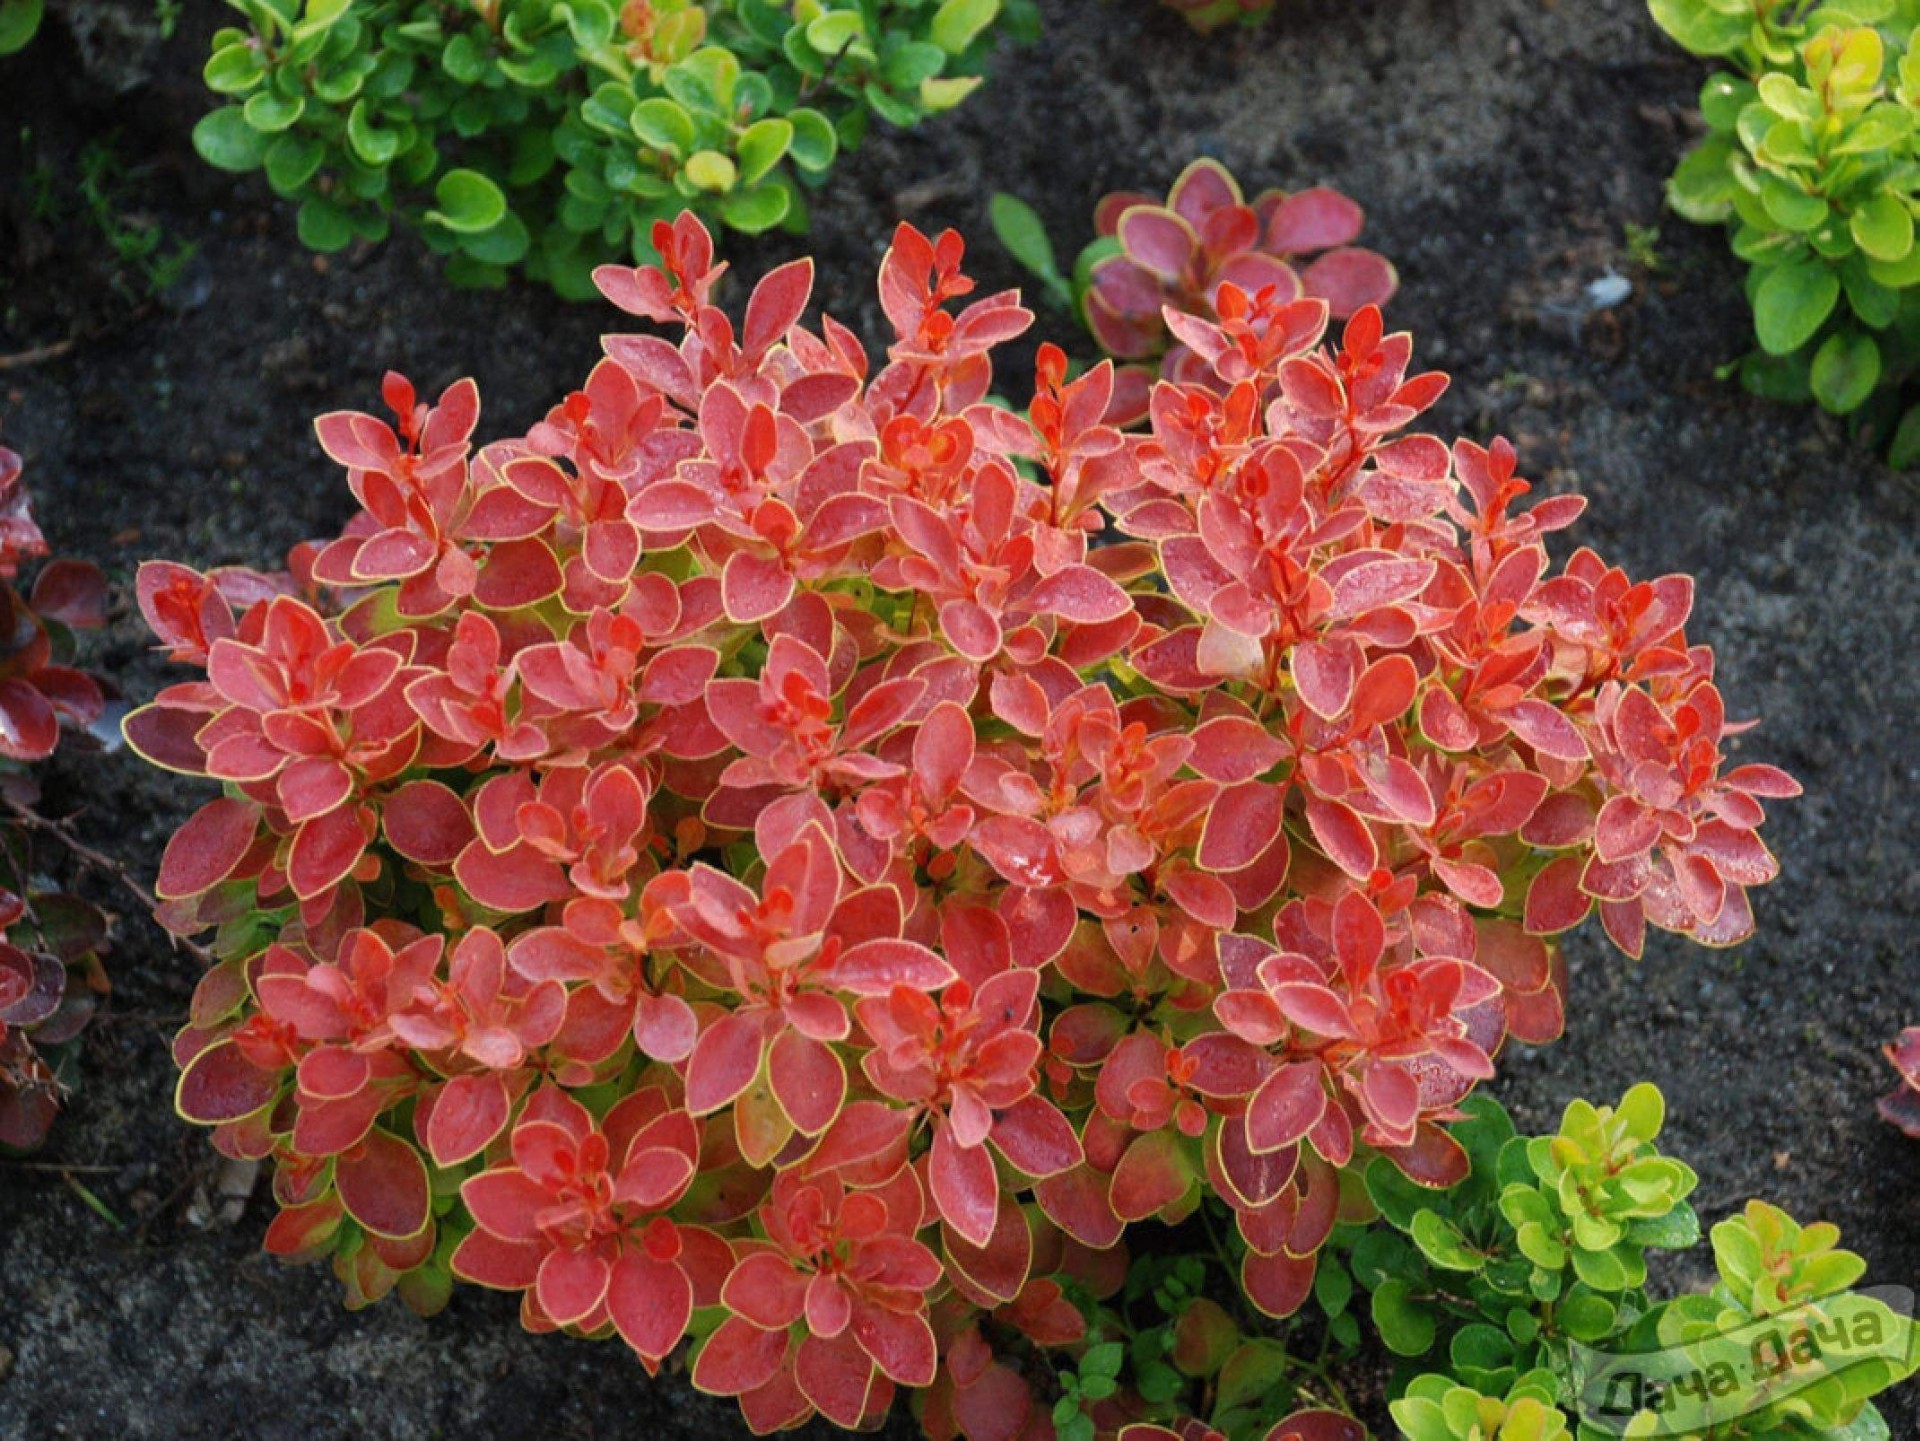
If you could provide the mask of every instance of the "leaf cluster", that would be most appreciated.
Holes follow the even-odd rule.
[[[299,237],[322,253],[384,238],[395,223],[418,231],[460,284],[495,285],[516,265],[573,298],[592,295],[591,270],[599,262],[648,258],[651,226],[688,208],[737,233],[806,229],[807,193],[823,183],[838,153],[859,143],[874,119],[904,127],[959,104],[980,82],[984,60],[1001,34],[1032,35],[1033,11],[1024,0],[463,0],[229,0],[246,21],[217,33],[204,79],[226,102],[195,127],[195,147],[210,164],[231,171],[263,170],[275,192],[298,203]]]
[[[1667,185],[1670,204],[1690,221],[1727,224],[1734,251],[1749,266],[1746,285],[1760,351],[1741,362],[1740,376],[1751,391],[1776,398],[1813,399],[1831,413],[1852,416],[1891,439],[1891,463],[1904,468],[1920,456],[1920,410],[1907,406],[1904,388],[1920,361],[1920,253],[1915,244],[1915,210],[1920,201],[1920,114],[1920,56],[1912,48],[1920,11],[1910,0],[1843,0],[1814,6],[1747,3],[1743,0],[1651,0],[1654,18],[1694,54],[1722,58],[1731,68],[1708,78],[1699,101],[1709,133],[1682,161]]]
[[[1908,1323],[1875,1298],[1845,1298],[1848,1324],[1870,1326],[1885,1353],[1846,1358],[1774,1400],[1781,1378],[1820,1360],[1814,1330],[1828,1334],[1819,1310],[1861,1279],[1865,1263],[1836,1247],[1839,1232],[1828,1224],[1804,1227],[1760,1200],[1712,1228],[1712,1248],[1720,1279],[1711,1292],[1655,1301],[1646,1293],[1646,1252],[1688,1250],[1702,1238],[1698,1219],[1686,1200],[1696,1184],[1692,1169],[1655,1149],[1665,1107],[1657,1089],[1643,1082],[1612,1107],[1572,1101],[1553,1136],[1517,1137],[1505,1112],[1484,1093],[1468,1099],[1453,1130],[1472,1158],[1472,1174],[1446,1192],[1418,1192],[1388,1167],[1370,1168],[1366,1187],[1384,1225],[1341,1238],[1384,1345],[1401,1358],[1391,1411],[1402,1434],[1420,1441],[1669,1435],[1692,1390],[1718,1404],[1707,1423],[1714,1437],[1886,1436],[1869,1398],[1904,1379],[1915,1364]],[[1627,1390],[1593,1381],[1595,1358],[1629,1358],[1657,1351],[1692,1364],[1675,1366],[1681,1385]],[[1756,1323],[1784,1316],[1779,1329],[1755,1340]],[[1779,1353],[1770,1371],[1751,1360]]]
[[[19,455],[0,446],[0,636],[0,789],[0,1014],[0,1148],[26,1149],[41,1143],[71,1085],[76,1040],[109,987],[99,958],[107,937],[107,919],[96,907],[49,882],[35,866],[28,823],[36,791],[30,767],[54,754],[65,725],[83,729],[101,720],[106,701],[95,678],[74,667],[75,632],[105,623],[105,580],[92,565],[64,559],[41,564],[30,589],[22,588],[21,566],[47,555],[46,542],[31,512]]]

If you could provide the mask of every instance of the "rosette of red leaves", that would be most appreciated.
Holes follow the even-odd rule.
[[[879,275],[891,342],[877,358],[830,318],[808,327],[809,263],[770,272],[736,321],[714,305],[710,239],[690,218],[656,235],[664,267],[599,272],[609,300],[667,333],[616,334],[587,382],[524,436],[477,445],[471,384],[427,404],[391,377],[393,420],[329,414],[317,432],[364,506],[342,537],[300,551],[281,577],[146,567],[140,601],[172,655],[205,670],[129,719],[129,738],[156,763],[226,784],[170,843],[157,885],[169,927],[214,933],[217,954],[178,1042],[180,1108],[230,1154],[275,1162],[274,1252],[332,1259],[357,1304],[396,1288],[425,1309],[457,1278],[521,1292],[528,1325],[621,1336],[650,1368],[691,1336],[695,1384],[739,1399],[756,1430],[822,1415],[855,1427],[915,1388],[930,1430],[982,1439],[1051,1434],[1032,1353],[1089,1344],[1080,1298],[1112,1295],[1124,1279],[1129,1226],[1185,1218],[1211,1193],[1237,1216],[1250,1301],[1276,1317],[1301,1305],[1340,1205],[1342,1170],[1381,1155],[1422,1185],[1458,1180],[1467,1160],[1443,1127],[1510,1037],[1537,1045],[1561,1031],[1565,978],[1555,938],[1596,909],[1628,950],[1650,925],[1729,945],[1751,929],[1745,890],[1776,871],[1756,833],[1763,799],[1795,790],[1777,770],[1722,764],[1729,737],[1707,649],[1687,639],[1687,582],[1633,583],[1584,551],[1552,579],[1542,538],[1577,518],[1576,498],[1525,506],[1511,448],[1446,444],[1410,428],[1444,388],[1368,305],[1329,338],[1327,301],[1293,287],[1220,285],[1217,311],[1180,322],[1194,380],[1160,382],[1143,435],[1114,428],[1110,364],[1070,381],[1060,352],[1043,347],[1030,420],[991,404],[992,351],[1030,323],[1015,294],[972,296],[959,237],[898,230]],[[1126,1393],[1099,1403],[1103,1430],[1144,1413]]]
[[[1187,166],[1164,199],[1130,190],[1108,194],[1095,208],[1096,241],[1081,264],[1088,267],[1083,306],[1089,329],[1104,352],[1120,361],[1159,360],[1159,375],[1186,385],[1219,385],[1211,356],[1195,353],[1195,342],[1206,348],[1204,325],[1237,317],[1236,307],[1246,297],[1267,297],[1282,303],[1306,297],[1324,301],[1334,318],[1344,320],[1364,307],[1383,305],[1398,288],[1398,274],[1385,256],[1354,244],[1364,225],[1364,212],[1351,198],[1323,186],[1292,193],[1272,188],[1248,201],[1234,177],[1220,162],[1204,157]],[[1131,364],[1120,369],[1113,420],[1130,425],[1143,416],[1153,372]]]
[[[86,902],[48,887],[35,873],[27,830],[0,812],[0,1146],[22,1149],[38,1145],[53,1121],[64,1089],[58,1051],[82,1031],[108,984],[97,955],[107,935],[104,915]],[[18,588],[22,564],[46,556],[48,547],[32,512],[18,454],[0,446],[0,656],[0,793],[7,808],[29,808],[38,794],[26,766],[54,754],[63,722],[83,728],[101,719],[105,702],[96,680],[71,666],[74,631],[104,623],[106,586],[95,567],[68,559],[40,565],[29,595]]]

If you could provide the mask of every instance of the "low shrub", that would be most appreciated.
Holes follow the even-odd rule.
[[[99,572],[86,563],[58,559],[39,566],[30,591],[21,589],[20,567],[47,554],[48,547],[32,512],[19,455],[0,446],[0,634],[7,638],[0,646],[0,1147],[26,1149],[41,1143],[71,1082],[76,1040],[109,987],[99,957],[106,938],[106,918],[96,907],[50,883],[35,866],[31,841],[39,820],[32,808],[38,795],[31,767],[56,752],[63,722],[85,727],[102,719],[105,701],[96,680],[73,666],[73,631],[103,624],[107,589]]]
[[[1656,1087],[1641,1084],[1610,1108],[1574,1100],[1554,1135],[1517,1136],[1509,1115],[1484,1092],[1466,1098],[1449,1130],[1471,1157],[1468,1177],[1446,1191],[1420,1187],[1382,1159],[1366,1168],[1324,1250],[1311,1302],[1283,1334],[1236,1309],[1217,1257],[1146,1258],[1102,1309],[1099,1345],[1085,1352],[1065,1391],[1111,1369],[1118,1403],[1106,1407],[1110,1424],[1169,1402],[1187,1408],[1184,1419],[1117,1426],[1122,1441],[1206,1441],[1213,1437],[1362,1441],[1367,1432],[1345,1409],[1335,1372],[1361,1356],[1359,1317],[1366,1316],[1395,1363],[1388,1387],[1394,1434],[1412,1441],[1542,1441],[1623,1437],[1888,1437],[1872,1398],[1908,1377],[1916,1363],[1912,1322],[1878,1293],[1852,1290],[1866,1269],[1830,1225],[1804,1226],[1759,1200],[1712,1227],[1714,1286],[1657,1301],[1648,1296],[1648,1254],[1687,1251],[1701,1241],[1692,1169],[1655,1149],[1665,1104]]]
[[[1747,284],[1760,349],[1739,366],[1747,388],[1773,398],[1813,399],[1830,412],[1856,417],[1891,444],[1891,461],[1904,467],[1920,457],[1920,407],[1907,406],[1907,383],[1920,360],[1920,254],[1914,243],[1914,207],[1920,200],[1920,160],[1913,107],[1920,102],[1920,58],[1910,48],[1920,9],[1910,0],[1853,0],[1815,7],[1741,0],[1650,0],[1655,20],[1691,53],[1723,59],[1732,69],[1709,77],[1700,95],[1708,136],[1683,159],[1667,187],[1671,206],[1691,221],[1728,225],[1734,252],[1749,265]]]
[[[873,1421],[908,1387],[934,1435],[1110,1423],[1118,1391],[1098,1302],[1126,1292],[1132,1227],[1197,1221],[1208,1196],[1232,1214],[1237,1285],[1269,1317],[1300,1311],[1355,1181],[1378,1161],[1423,1188],[1468,1180],[1472,1152],[1447,1129],[1508,1038],[1545,1044],[1562,1030],[1566,977],[1556,938],[1592,914],[1633,955],[1651,926],[1727,946],[1753,929],[1746,889],[1774,877],[1760,802],[1798,789],[1773,767],[1733,764],[1711,650],[1688,637],[1689,580],[1634,582],[1584,548],[1551,575],[1544,540],[1578,518],[1579,498],[1527,496],[1508,445],[1445,444],[1410,428],[1445,388],[1365,306],[1330,340],[1325,299],[1221,284],[1215,314],[1177,322],[1206,383],[1158,383],[1144,434],[1114,428],[1110,364],[1068,382],[1063,354],[1042,346],[1027,416],[991,404],[994,349],[1030,324],[1015,292],[972,297],[960,237],[898,229],[879,273],[891,341],[878,359],[831,318],[808,328],[809,261],[769,272],[737,321],[717,306],[711,236],[689,215],[654,233],[663,266],[597,272],[614,305],[674,334],[615,334],[587,381],[524,435],[477,446],[477,391],[462,381],[430,405],[390,375],[390,421],[336,412],[315,427],[361,507],[341,536],[296,550],[284,575],[145,565],[139,603],[174,658],[203,671],[128,719],[128,738],[155,763],[224,785],[169,843],[156,887],[169,928],[212,935],[215,955],[177,1044],[180,1110],[229,1154],[274,1162],[272,1252],[332,1260],[353,1305],[394,1292],[431,1311],[457,1278],[519,1293],[527,1327],[621,1337],[651,1371],[691,1336],[694,1385],[738,1398],[753,1428]]]
[[[228,103],[204,117],[193,134],[202,158],[227,171],[263,170],[275,192],[297,202],[300,239],[322,253],[385,237],[395,221],[420,233],[462,284],[496,284],[516,265],[571,297],[592,295],[591,268],[602,261],[645,258],[653,221],[690,208],[735,232],[806,229],[806,189],[822,183],[840,150],[857,145],[874,118],[903,127],[960,103],[979,83],[983,61],[1001,33],[1032,34],[1031,0],[569,0],[462,0],[229,0],[247,23],[218,32],[204,78]]]

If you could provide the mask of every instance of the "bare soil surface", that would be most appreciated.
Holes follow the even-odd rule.
[[[1662,211],[1662,182],[1689,139],[1701,70],[1657,33],[1638,0],[1287,0],[1264,28],[1202,40],[1145,0],[1046,0],[1048,39],[1002,59],[992,84],[961,113],[909,135],[885,134],[843,163],[816,209],[817,300],[870,337],[878,332],[872,273],[896,219],[966,231],[985,284],[1020,283],[986,226],[987,196],[1003,188],[1035,203],[1070,257],[1107,189],[1163,187],[1193,155],[1219,155],[1251,186],[1335,183],[1368,208],[1370,242],[1397,261],[1405,284],[1390,314],[1455,381],[1434,428],[1516,440],[1526,474],[1594,501],[1575,536],[1641,576],[1686,569],[1700,579],[1695,634],[1716,644],[1731,710],[1765,719],[1741,750],[1791,768],[1809,790],[1768,827],[1787,874],[1758,897],[1759,937],[1730,954],[1661,939],[1634,965],[1590,935],[1574,940],[1569,1032],[1557,1047],[1509,1056],[1495,1089],[1528,1128],[1550,1127],[1573,1095],[1606,1100],[1645,1077],[1669,1096],[1669,1147],[1700,1171],[1702,1219],[1715,1221],[1755,1194],[1839,1225],[1880,1283],[1920,1283],[1920,1150],[1873,1115],[1892,1077],[1877,1048],[1920,1015],[1920,669],[1920,497],[1824,416],[1751,400],[1713,375],[1750,343],[1739,272],[1722,239]],[[54,346],[54,358],[0,367],[0,416],[57,549],[99,561],[117,584],[116,620],[94,657],[136,699],[164,684],[128,595],[140,558],[265,564],[344,519],[348,496],[308,425],[322,409],[373,406],[388,366],[434,388],[466,373],[481,380],[488,433],[517,433],[587,372],[614,314],[520,285],[492,294],[449,292],[423,249],[405,240],[323,263],[298,247],[289,209],[198,164],[187,135],[207,102],[197,77],[220,6],[187,0],[176,36],[159,40],[144,0],[57,1],[37,43],[0,66],[0,356]],[[172,1112],[167,1039],[184,1014],[196,967],[122,901],[112,1015],[90,1033],[83,1086],[33,1169],[0,1161],[0,1438],[721,1437],[745,1433],[731,1408],[646,1378],[622,1348],[522,1335],[508,1300],[466,1290],[432,1322],[390,1304],[353,1316],[324,1272],[280,1268],[257,1249],[271,1205],[262,1194],[222,1220],[216,1157]],[[166,837],[202,796],[122,755],[57,763],[48,795],[95,845],[150,877]],[[34,199],[72,190],[88,143],[114,134],[124,206],[197,248],[181,279],[145,303],[88,220]],[[1896,1437],[1920,1437],[1920,1386],[1883,1405]],[[1624,303],[1591,312],[1586,287],[1611,272],[1632,282]],[[731,251],[747,275],[799,249],[777,240]],[[1659,227],[1655,269],[1628,255],[1627,225]],[[1044,311],[1038,333],[1085,346],[1068,317]],[[1669,1283],[1705,1283],[1704,1252]],[[87,1206],[67,1176],[114,1214],[116,1228]]]

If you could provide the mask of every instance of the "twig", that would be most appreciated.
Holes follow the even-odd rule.
[[[70,335],[63,340],[19,352],[0,356],[0,371],[30,366],[61,357],[74,349],[79,337]]]
[[[0,1160],[0,1168],[30,1172],[64,1175],[74,1174],[97,1175],[115,1175],[124,1167],[112,1165],[85,1165],[13,1160]]]
[[[136,880],[124,864],[88,845],[75,834],[68,820],[54,820],[10,799],[5,802],[13,818],[26,829],[52,835],[80,862],[112,877],[151,912],[158,910],[159,904],[153,895]],[[167,931],[169,943],[177,951],[192,955],[210,967],[218,959],[196,942]]]

